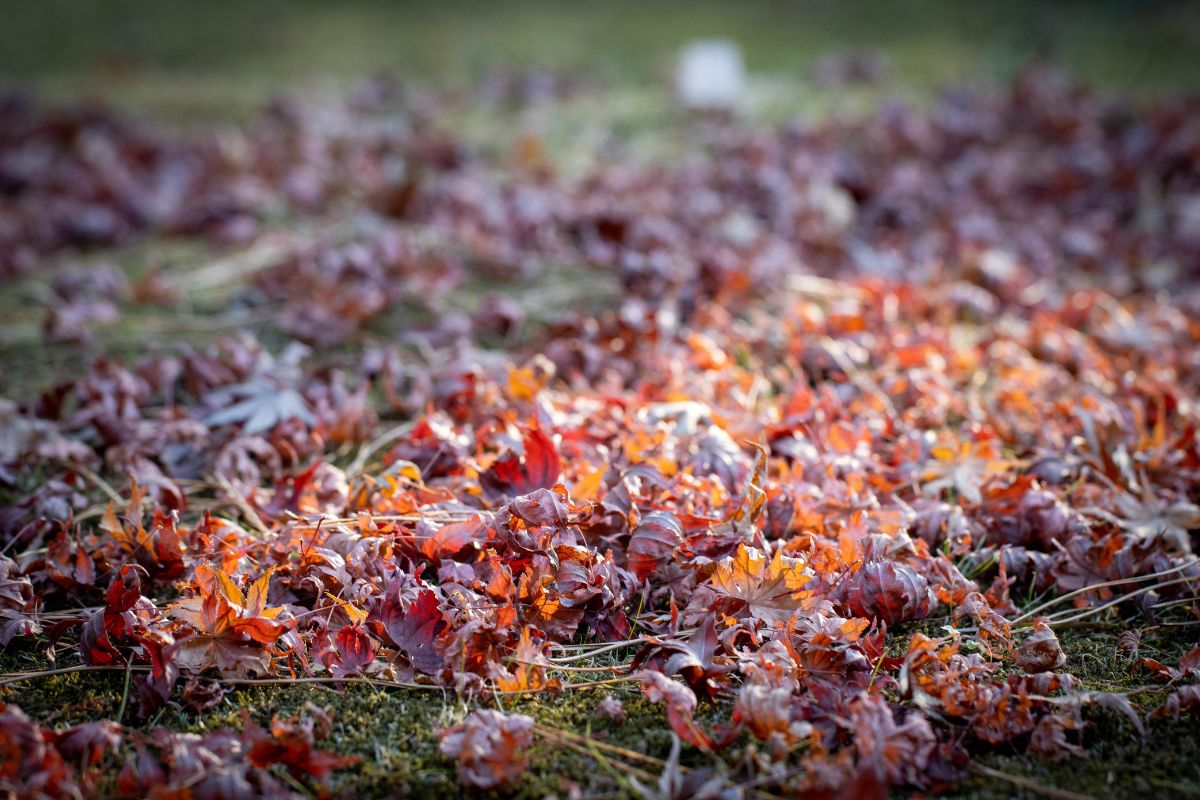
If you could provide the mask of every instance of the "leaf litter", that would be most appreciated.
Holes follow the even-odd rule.
[[[1110,710],[1140,733],[1147,719],[1197,715],[1197,649],[1174,664],[1141,654],[1140,629],[1197,622],[1200,454],[1197,443],[1200,105],[1184,97],[1131,106],[1049,72],[1029,69],[1004,89],[948,94],[926,110],[891,104],[863,116],[772,127],[734,118],[689,120],[693,158],[661,164],[615,162],[569,178],[543,160],[508,164],[423,118],[456,101],[377,90],[322,110],[283,100],[235,135],[237,148],[165,134],[114,112],[13,100],[0,124],[6,195],[0,208],[0,273],[17,282],[49,256],[82,259],[58,280],[44,331],[50,339],[85,339],[140,296],[80,253],[149,236],[193,237],[222,247],[255,241],[276,211],[318,220],[353,207],[365,218],[349,236],[299,240],[262,268],[237,276],[239,302],[260,307],[280,355],[248,333],[121,356],[101,351],[80,373],[40,393],[14,386],[2,405],[0,643],[45,652],[46,669],[4,676],[17,685],[68,668],[125,673],[118,715],[66,727],[28,717],[12,693],[0,711],[0,787],[25,796],[173,793],[234,797],[330,791],[330,776],[356,764],[319,748],[334,722],[324,709],[197,735],[149,728],[168,706],[207,711],[246,681],[414,687],[476,701],[630,683],[663,708],[674,746],[667,762],[638,762],[626,788],[651,797],[884,796],[890,787],[941,792],[969,778],[979,754],[1001,745],[1052,760],[1087,755],[1089,708]],[[483,709],[443,728],[439,747],[467,787],[512,790],[546,731],[528,715]],[[1147,688],[1123,693],[1086,688],[1056,632],[1098,621],[1123,627],[1118,653]],[[548,308],[534,289],[562,263],[620,289],[578,305]],[[632,757],[592,736],[569,740],[604,763]],[[472,280],[498,292],[468,311],[453,303]],[[597,713],[616,723],[626,712],[614,696]],[[683,767],[682,746],[704,755],[705,770]]]

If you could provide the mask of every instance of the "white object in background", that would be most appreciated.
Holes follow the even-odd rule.
[[[697,40],[685,46],[680,55],[676,77],[676,86],[679,99],[688,107],[700,109],[728,109],[736,105],[744,92],[745,73],[741,51],[737,44],[728,40]]]

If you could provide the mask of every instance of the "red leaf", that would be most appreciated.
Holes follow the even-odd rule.
[[[111,612],[119,613],[127,611],[133,607],[141,596],[141,585],[137,569],[127,565],[121,568],[118,575],[114,577],[110,584],[106,594],[107,607]]]
[[[428,674],[436,674],[443,667],[443,658],[437,647],[438,635],[445,626],[437,597],[433,591],[427,589],[420,592],[415,600],[406,608],[402,605],[398,595],[392,594],[387,597],[381,612],[381,621],[388,636],[396,646],[406,653],[415,668]]]
[[[375,660],[374,646],[371,639],[360,625],[347,625],[339,629],[334,637],[334,641],[339,661],[333,665],[331,672],[337,677],[360,674],[364,668]]]
[[[535,427],[527,430],[523,444],[524,455],[520,457],[511,451],[502,456],[479,478],[486,497],[493,502],[514,496],[527,494],[539,488],[550,489],[557,483],[562,471],[561,459],[552,441],[540,428]]]
[[[927,580],[920,574],[907,565],[888,562],[872,562],[864,565],[859,571],[848,578],[842,586],[847,607],[856,616],[878,619],[891,626],[910,619],[920,619],[928,616],[935,599]]]
[[[361,757],[342,757],[315,748],[314,720],[308,716],[286,720],[276,717],[272,720],[271,730],[267,731],[249,720],[247,712],[243,712],[245,722],[242,737],[246,747],[246,756],[250,763],[262,770],[275,764],[284,765],[293,776],[300,777],[307,775],[323,782],[332,771],[361,762]],[[328,715],[309,705],[328,720]]]
[[[698,748],[706,751],[712,749],[713,739],[697,726],[693,718],[697,703],[696,695],[687,687],[670,679],[660,672],[652,670],[643,670],[639,675],[646,698],[652,702],[666,702],[668,722],[680,738]]]
[[[669,512],[656,511],[645,516],[633,531],[627,550],[627,561],[629,569],[641,580],[647,579],[659,565],[670,556],[683,539],[683,529],[678,519]]]
[[[473,518],[468,520],[449,523],[438,528],[430,537],[422,542],[421,549],[424,554],[436,562],[444,558],[449,558],[458,554],[477,540],[483,540],[486,529],[480,518]]]
[[[1017,665],[1027,673],[1047,672],[1059,669],[1066,664],[1066,657],[1056,636],[1045,620],[1039,618],[1035,623],[1034,631],[1019,648],[1016,658]]]

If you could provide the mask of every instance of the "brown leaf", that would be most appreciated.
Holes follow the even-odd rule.
[[[1035,623],[1034,632],[1028,636],[1017,652],[1016,661],[1018,666],[1026,672],[1032,673],[1053,671],[1062,668],[1066,663],[1066,657],[1056,635],[1044,619],[1039,618]]]
[[[478,710],[471,713],[463,723],[441,732],[439,749],[444,755],[456,759],[459,778],[466,785],[477,789],[492,790],[510,785],[520,777],[528,766],[524,751],[532,744],[534,720],[528,716],[516,714],[508,715],[492,710]]]

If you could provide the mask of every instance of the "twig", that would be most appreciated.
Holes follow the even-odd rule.
[[[468,520],[475,516],[486,513],[482,510],[464,509],[462,510],[437,510],[421,513],[386,515],[363,515],[356,517],[324,517],[315,521],[295,521],[292,526],[293,530],[307,530],[334,525],[348,525],[356,523],[362,518],[375,522],[394,522],[444,521],[449,522]],[[425,535],[403,534],[408,539],[427,539],[433,537]]]
[[[553,664],[560,664],[592,658],[601,654],[621,649],[631,645],[644,643],[643,639],[631,639],[606,645],[587,652],[575,655],[548,659]]]
[[[970,766],[971,771],[984,776],[1009,782],[1015,785],[1041,795],[1058,800],[1095,800],[1091,796],[1044,785],[1027,777],[1010,774],[973,762]]]
[[[1200,564],[1200,558],[1163,571],[1143,576],[1108,581],[1087,586],[1059,596],[1028,611],[1011,621],[1014,625],[1037,614],[1043,610],[1076,596],[1113,586],[1131,583],[1137,583],[1168,575],[1177,571],[1196,564]]]
[[[628,782],[597,749],[585,745],[563,737],[557,737],[552,741],[576,752],[592,758],[621,785],[628,789]],[[621,766],[626,772],[631,773],[648,781],[656,780],[657,776],[637,766],[622,762]]]
[[[0,686],[8,685],[13,683],[47,677],[52,677],[79,672],[104,672],[132,670],[147,671],[151,668],[147,665],[112,666],[104,665],[76,665],[74,666],[35,672],[11,673],[0,676]]]
[[[358,454],[346,471],[346,475],[350,479],[354,478],[361,472],[369,458],[385,445],[397,438],[411,431],[414,426],[415,422],[408,422],[394,427],[383,433],[359,450]]]
[[[626,758],[646,762],[661,768],[666,767],[666,762],[654,757],[598,740],[583,736],[574,732],[535,722],[534,730],[548,737],[581,740],[585,741],[589,740],[593,746],[608,751]],[[686,771],[688,767],[680,767]]]
[[[115,489],[96,473],[89,468],[80,464],[73,464],[71,469],[96,486],[108,496],[110,500],[117,504],[123,504],[125,501]]]
[[[361,683],[384,687],[434,691],[444,691],[446,687],[434,684],[423,684],[357,676],[336,677],[330,676],[308,676],[296,678],[287,677],[271,678],[222,678],[222,682],[237,685],[283,685],[295,683],[328,684],[346,684]],[[561,690],[571,690],[593,688],[631,681],[631,678],[615,678],[606,680],[561,685]],[[546,693],[546,688],[531,689],[497,690],[494,693],[505,696]]]
[[[252,527],[267,536],[272,532],[266,525],[248,501],[224,475],[216,474],[211,480],[229,495],[237,507],[241,510]]]
[[[540,666],[552,671],[570,672],[579,673],[612,672],[622,671],[630,669],[630,665],[622,663],[610,666],[584,667],[577,667],[561,666],[551,662],[543,661],[535,661],[511,657],[507,660],[517,663],[534,666]]]
[[[386,687],[434,691],[443,691],[446,687],[439,685],[396,681],[360,676],[335,677],[331,676],[305,676],[297,677],[240,678],[220,677],[221,682],[233,685],[337,684],[362,683]],[[148,671],[150,666],[132,664],[127,667],[103,665],[80,665],[36,672],[12,673],[0,677],[0,686],[18,682],[79,672]],[[588,689],[635,681],[633,677],[618,677],[609,679],[562,685],[561,690]],[[517,695],[544,693],[545,688],[498,691],[502,695]]]
[[[1189,577],[1153,584],[1117,597],[1101,605],[1066,618],[1057,618],[1053,616],[1048,618],[1050,626],[1061,625],[1077,621],[1097,614],[1113,606],[1127,601],[1137,596],[1156,589],[1181,583],[1186,583],[1197,579]]]
[[[132,669],[132,662],[127,662],[126,664],[124,685],[120,705],[115,718],[119,724],[123,719],[128,700],[131,681]]]

